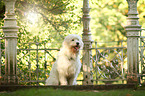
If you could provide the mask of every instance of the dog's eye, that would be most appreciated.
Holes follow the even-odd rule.
[[[74,41],[74,39],[71,40]]]

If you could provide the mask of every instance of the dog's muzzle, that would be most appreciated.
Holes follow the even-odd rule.
[[[80,45],[78,41],[76,44],[77,45],[73,47],[77,52],[80,48]]]

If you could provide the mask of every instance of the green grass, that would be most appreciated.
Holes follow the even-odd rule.
[[[133,90],[127,89],[117,90],[101,91],[94,91],[96,90],[90,91],[75,91],[69,90],[53,89],[47,88],[43,89],[45,88],[39,89],[34,88],[32,89],[19,90],[12,92],[0,92],[0,96],[145,96],[145,90]]]

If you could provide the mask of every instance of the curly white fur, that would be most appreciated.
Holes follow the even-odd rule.
[[[63,45],[58,54],[58,56],[56,62],[53,64],[52,69],[50,73],[50,75],[48,79],[46,81],[46,85],[75,85],[77,84],[76,79],[77,81],[77,77],[80,71],[81,65],[80,59],[79,56],[79,52],[82,47],[83,47],[83,43],[80,37],[81,36],[79,36],[75,34],[71,34],[67,36],[66,36],[62,45]]]

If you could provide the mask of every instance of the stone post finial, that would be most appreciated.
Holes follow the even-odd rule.
[[[137,4],[138,0],[127,0],[128,4],[128,14],[138,14],[137,11]]]
[[[4,0],[6,9],[4,21],[4,26],[2,28],[4,33],[5,43],[5,72],[4,83],[9,85],[16,84],[18,83],[17,76],[17,58],[16,60],[17,50],[16,48],[17,44],[17,33],[19,26],[18,28],[17,23],[16,21],[14,9],[15,3],[16,0]]]
[[[90,49],[92,48],[92,41],[91,36],[90,23],[90,19],[91,19],[89,15],[90,10],[91,8],[89,6],[89,0],[83,0],[83,6],[82,11],[83,9],[83,15],[82,19],[83,23],[83,31],[82,38],[84,43],[83,58],[83,76],[84,80],[83,81],[83,85],[92,85],[93,83],[92,78],[93,80],[92,75],[92,61],[91,59],[92,53]]]
[[[3,0],[5,3],[6,8],[6,12],[4,13],[16,13],[14,11],[15,5],[15,1],[17,0]]]

